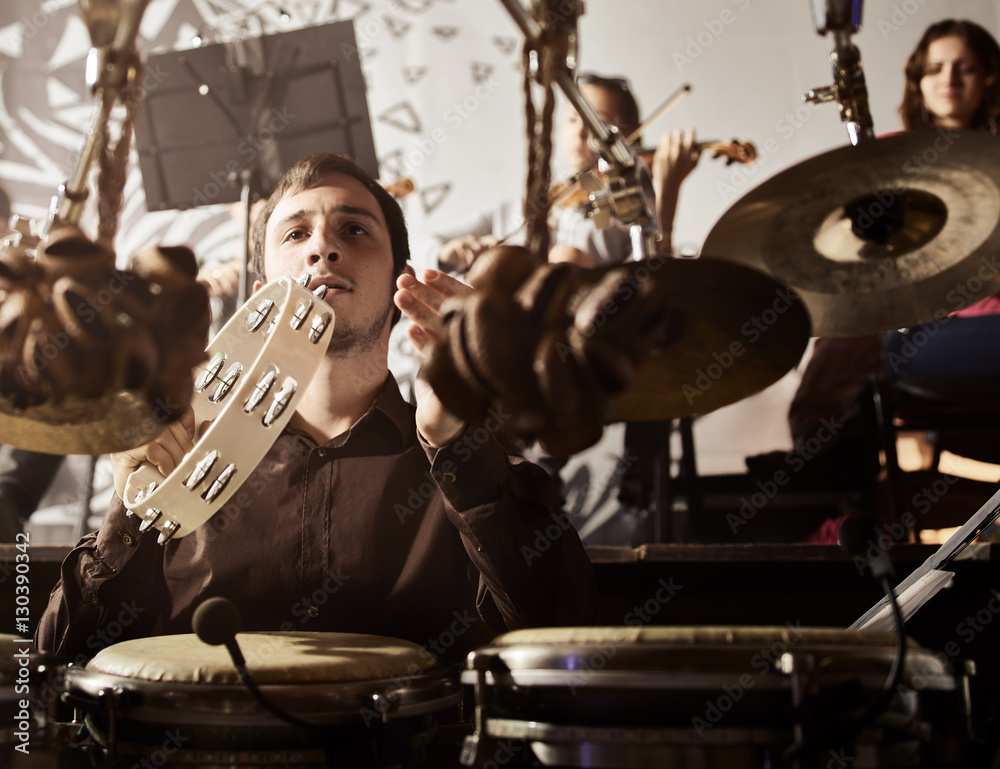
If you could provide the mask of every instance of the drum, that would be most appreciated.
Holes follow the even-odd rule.
[[[462,681],[475,687],[476,733],[466,742],[462,762],[484,769],[501,764],[619,769],[643,767],[725,767],[729,769],[795,765],[782,756],[791,749],[802,766],[961,766],[969,735],[967,679],[953,673],[947,659],[909,643],[903,678],[887,707],[868,724],[858,720],[882,692],[894,654],[894,634],[791,626],[781,627],[660,627],[548,628],[510,632],[470,655]],[[854,762],[830,763],[844,749],[855,750]]]
[[[415,767],[423,764],[423,750],[435,731],[436,716],[458,704],[462,696],[457,673],[439,667],[431,654],[416,644],[384,637],[352,634],[259,632],[236,635],[253,680],[268,700],[300,719],[322,726],[308,730],[285,723],[260,706],[241,683],[226,648],[206,645],[194,635],[163,636],[122,642],[100,651],[84,668],[68,670],[65,685],[70,701],[85,713],[85,723],[110,764],[200,767],[323,767],[330,765]]]

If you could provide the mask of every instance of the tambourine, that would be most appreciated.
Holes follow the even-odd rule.
[[[123,498],[129,513],[141,516],[140,532],[154,527],[160,530],[159,544],[190,533],[209,519],[233,495],[265,455],[291,417],[315,373],[330,342],[335,313],[323,300],[324,286],[312,292],[290,277],[281,277],[255,293],[227,323],[206,350],[208,363],[196,369],[192,404],[196,425],[212,422],[177,468],[166,478],[150,463],[145,463],[128,477]]]

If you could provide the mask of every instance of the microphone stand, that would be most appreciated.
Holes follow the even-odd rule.
[[[242,245],[240,249],[241,259],[237,303],[236,307],[242,307],[248,298],[250,291],[250,274],[249,267],[251,256],[250,238],[251,226],[251,182],[254,172],[254,168],[245,168],[240,171],[241,193],[240,197],[242,217],[241,223]]]
[[[813,13],[818,34],[825,35],[832,31],[835,47],[830,56],[834,79],[833,85],[812,89],[803,96],[804,102],[816,104],[836,100],[842,123],[846,123],[851,144],[856,146],[862,141],[869,141],[875,137],[859,50],[851,41],[851,35],[858,32],[860,28],[863,0],[813,0]]]
[[[629,227],[634,251],[642,259],[655,255],[660,237],[655,198],[650,172],[645,163],[638,161],[627,140],[619,131],[606,123],[584,97],[576,82],[573,70],[568,64],[557,69],[554,80],[581,117],[606,168],[600,169],[608,175],[608,188],[590,190],[590,213],[599,229],[607,228],[612,215]],[[546,37],[540,24],[518,0],[499,0],[523,33],[529,47],[538,50]],[[575,20],[577,14],[561,14]]]
[[[858,717],[844,720],[831,716],[818,727],[803,735],[783,752],[784,760],[796,761],[826,749],[834,749],[852,740],[888,707],[901,681],[906,659],[906,639],[903,614],[891,582],[895,574],[891,561],[885,549],[878,547],[879,527],[873,517],[846,518],[841,525],[840,540],[841,547],[849,554],[867,561],[873,576],[879,581],[886,598],[891,607],[896,640],[894,653],[883,689],[877,699],[870,703]],[[869,553],[874,551],[876,555],[870,558]]]

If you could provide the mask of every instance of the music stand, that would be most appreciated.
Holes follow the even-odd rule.
[[[148,211],[186,209],[209,204],[243,202],[245,235],[248,230],[250,199],[268,195],[286,169],[302,157],[318,152],[339,151],[351,156],[374,179],[379,175],[362,72],[351,20],[294,31],[147,57],[147,80],[149,84],[134,132]],[[247,247],[245,243],[240,303],[245,299]]]

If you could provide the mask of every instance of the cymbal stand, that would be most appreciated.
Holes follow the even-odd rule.
[[[833,35],[835,47],[830,57],[834,80],[832,85],[812,89],[803,96],[804,101],[815,104],[836,101],[842,122],[846,122],[851,143],[856,146],[863,140],[870,140],[875,137],[868,99],[866,84],[859,50],[851,41],[851,35],[860,30],[863,0],[813,0],[813,14],[818,34],[825,35],[830,31]]]
[[[555,82],[579,114],[591,137],[591,141],[601,156],[601,170],[607,174],[607,187],[596,184],[586,190],[589,194],[588,212],[600,230],[609,226],[612,216],[630,227],[634,253],[642,259],[656,254],[660,235],[655,202],[655,195],[649,170],[644,163],[637,159],[626,138],[614,127],[607,124],[584,97],[577,84],[574,73],[575,53],[568,50],[566,66],[559,68]],[[517,0],[501,0],[502,4],[521,30],[530,48],[537,50],[549,38],[539,21]],[[563,21],[576,18],[580,13],[564,14]]]

